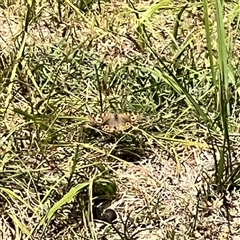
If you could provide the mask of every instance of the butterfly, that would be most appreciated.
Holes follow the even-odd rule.
[[[100,126],[103,131],[108,132],[117,132],[124,131],[131,128],[135,122],[136,123],[139,119],[139,114],[136,114],[127,112],[125,113],[118,113],[120,114],[114,113],[104,113],[98,114],[91,116],[91,120],[97,125]]]

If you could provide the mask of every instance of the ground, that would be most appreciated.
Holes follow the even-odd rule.
[[[97,2],[81,12],[73,6],[81,7],[76,4],[45,1],[37,3],[32,9],[23,1],[3,2],[0,9],[1,85],[1,112],[4,118],[0,125],[0,151],[2,155],[1,170],[1,206],[2,216],[0,220],[2,239],[39,239],[85,239],[115,239],[240,239],[240,193],[237,187],[226,193],[216,191],[215,179],[216,171],[216,160],[221,159],[218,145],[212,144],[204,124],[191,109],[183,95],[169,94],[172,90],[166,87],[168,72],[156,71],[153,53],[145,52],[146,44],[138,35],[136,29],[140,31],[143,23],[151,37],[151,46],[161,57],[164,63],[172,63],[168,67],[181,77],[185,74],[199,82],[192,88],[188,85],[191,95],[214,107],[206,82],[211,76],[207,70],[211,68],[206,56],[206,40],[203,20],[202,3],[192,3],[164,1],[155,5],[147,1],[137,1],[133,3],[126,1]],[[98,180],[112,186],[109,179],[116,184],[117,190],[107,207],[116,210],[119,219],[112,225],[96,219],[91,226],[88,217],[80,216],[78,196],[75,192],[72,198],[68,194],[71,188],[86,181],[90,186],[87,193],[91,196],[91,181]],[[143,120],[129,131],[112,136],[100,131],[98,126],[92,126],[88,116],[103,109],[119,111],[123,109],[141,112]],[[232,163],[238,166],[239,162],[238,132],[239,126],[236,119],[231,119]],[[226,23],[227,33],[231,33],[235,43],[230,51],[236,58],[231,59],[233,66],[237,66],[239,46],[238,27]],[[209,14],[210,25],[216,28],[213,5]],[[184,8],[180,23],[181,27],[176,29],[177,19]],[[212,41],[215,56],[217,50],[216,41]],[[34,12],[33,17],[27,15],[27,11]],[[217,141],[222,143],[222,138],[217,135]],[[99,100],[99,92],[102,92],[102,101]],[[52,208],[58,203],[58,211]],[[174,28],[179,32],[175,38]],[[163,79],[163,83],[159,84],[157,79]],[[119,231],[126,233],[121,238]],[[50,218],[50,210],[55,213]],[[154,5],[159,9],[155,13]],[[195,61],[196,69],[191,65]],[[140,16],[137,20],[136,11]],[[223,20],[228,21],[227,15]],[[235,111],[237,117],[238,107]]]

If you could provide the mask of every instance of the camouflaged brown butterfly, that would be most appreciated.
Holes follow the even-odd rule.
[[[131,128],[132,127],[134,123],[136,123],[140,116],[139,115],[139,114],[130,113],[126,112],[128,113],[118,113],[120,114],[114,113],[108,113],[96,114],[96,115],[91,117],[91,118],[96,125],[100,126],[103,131],[108,132],[117,132],[124,131]]]

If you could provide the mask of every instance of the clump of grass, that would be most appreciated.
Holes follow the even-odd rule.
[[[211,213],[205,203],[214,203],[214,197],[223,200],[239,186],[239,163],[232,157],[238,144],[232,140],[233,130],[237,129],[238,89],[237,79],[238,75],[237,46],[234,42],[239,22],[233,28],[225,29],[237,19],[237,6],[233,4],[226,6],[217,1],[210,5],[206,0],[202,3],[180,3],[177,7],[170,0],[155,4],[143,2],[131,2],[105,3],[97,1],[63,2],[29,2],[21,5],[25,14],[19,14],[19,19],[23,24],[18,35],[2,37],[12,51],[6,51],[6,44],[0,56],[0,92],[2,120],[0,124],[1,134],[1,196],[4,221],[10,221],[16,239],[28,239],[32,237],[57,238],[73,236],[80,238],[87,234],[89,239],[98,239],[101,235],[94,226],[93,204],[98,200],[119,203],[116,207],[120,215],[128,214],[127,221],[123,220],[124,232],[116,224],[110,229],[122,239],[133,239],[140,235],[138,227],[133,233],[127,222],[153,224],[159,238],[175,239],[179,237],[200,239],[201,227],[209,229],[214,225],[211,214],[221,219],[218,211]],[[114,112],[131,111],[141,113],[144,117],[142,124],[125,133],[109,137],[91,126],[88,121],[88,114],[105,111]],[[5,1],[0,5],[5,16],[18,7],[19,3]],[[186,165],[194,168],[196,175],[202,176],[199,185],[189,171]],[[198,168],[203,160],[200,153],[207,154],[206,164],[198,173]],[[17,23],[8,22],[5,17],[3,26],[12,28]],[[186,230],[186,225],[193,219],[190,230]],[[216,238],[221,237],[220,230],[214,232]],[[174,220],[183,219],[181,226]],[[133,164],[125,160],[138,160]],[[136,209],[129,215],[130,207]],[[201,172],[208,172],[204,178]],[[204,217],[207,211],[210,217]],[[161,222],[161,228],[155,223]],[[227,20],[224,26],[224,16]]]

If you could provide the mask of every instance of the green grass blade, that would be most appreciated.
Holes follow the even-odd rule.
[[[0,190],[1,191],[8,195],[8,197],[12,199],[12,201],[18,200],[19,201],[25,205],[23,206],[25,206],[31,210],[32,212],[36,214],[36,213],[35,209],[30,206],[29,204],[13,191],[7,188],[1,187]],[[1,194],[4,198],[4,194],[2,193]]]
[[[22,223],[18,218],[18,217],[12,214],[9,214],[9,215],[11,218],[16,228],[17,227],[20,229],[22,233],[27,235],[28,237],[30,234],[30,232],[25,224]]]
[[[211,40],[210,26],[209,21],[209,17],[208,2],[207,0],[203,0],[203,5],[204,21],[205,31],[206,35],[207,47],[210,64],[212,77],[212,82],[214,86],[218,86],[217,85],[216,75],[214,67],[213,54]]]
[[[46,216],[46,220],[49,221],[51,221],[50,220],[56,211],[60,209],[63,205],[70,201],[72,198],[78,194],[78,192],[89,185],[89,182],[85,182],[87,183],[81,183],[74,187],[67,193],[57,202],[56,202],[48,212]]]

